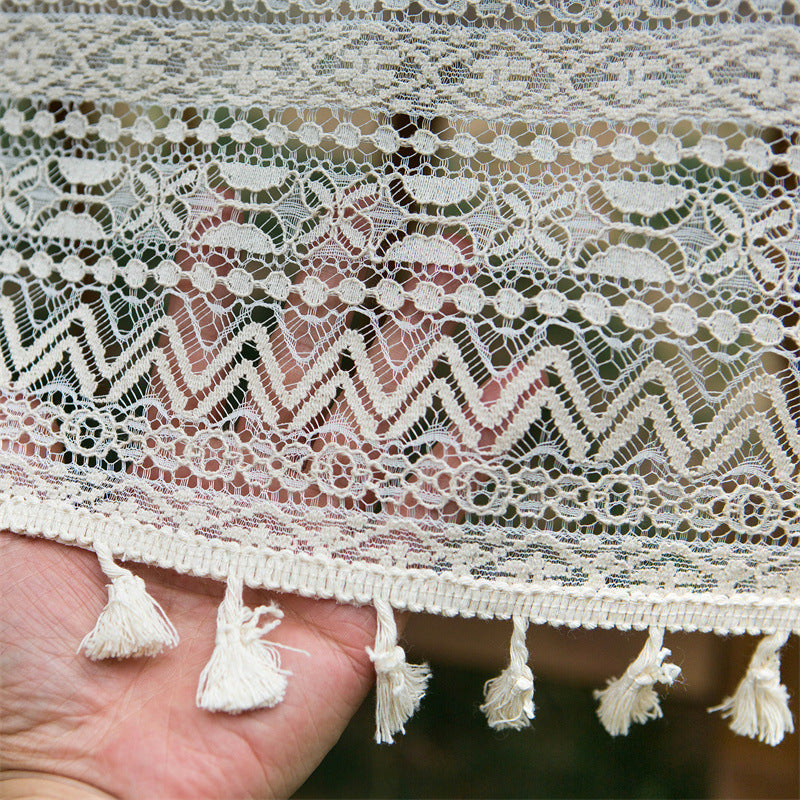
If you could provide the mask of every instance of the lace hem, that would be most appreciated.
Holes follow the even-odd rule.
[[[358,604],[370,604],[383,599],[396,609],[450,616],[509,619],[520,615],[535,624],[588,628],[645,629],[653,625],[672,630],[711,632],[722,634],[800,633],[800,600],[741,594],[730,596],[722,594],[669,593],[563,587],[553,590],[530,584],[516,585],[420,570],[379,567],[367,564],[348,564],[340,560],[287,551],[268,553],[236,543],[210,539],[185,532],[171,532],[132,520],[114,518],[51,501],[41,501],[29,495],[13,495],[0,502],[0,528],[88,548],[107,546],[116,557],[222,581],[234,570],[248,586]]]

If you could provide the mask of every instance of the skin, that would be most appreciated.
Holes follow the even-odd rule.
[[[240,715],[214,714],[195,708],[198,675],[213,650],[216,614],[224,586],[215,582],[134,566],[176,627],[182,639],[178,647],[157,657],[94,663],[75,653],[79,642],[92,627],[105,601],[105,578],[91,552],[3,532],[0,536],[0,710],[0,751],[3,769],[29,770],[71,777],[121,798],[260,798],[289,796],[309,775],[335,743],[373,683],[373,668],[364,648],[374,642],[375,619],[373,610],[286,595],[269,597],[279,601],[285,617],[270,639],[307,651],[310,657],[285,651],[281,663],[293,672],[283,704]],[[244,599],[251,607],[268,599],[266,593],[247,592]]]
[[[1,532],[0,548],[0,768],[66,776],[121,798],[213,798],[286,797],[306,779],[337,740],[374,681],[374,669],[364,648],[374,643],[376,623],[373,609],[247,590],[243,600],[251,607],[277,600],[285,616],[269,639],[307,652],[281,651],[282,665],[293,672],[284,701],[276,707],[233,716],[202,711],[195,704],[198,677],[214,648],[217,610],[224,591],[224,584],[137,565],[126,565],[145,580],[149,594],[160,603],[180,635],[180,646],[155,658],[92,662],[75,651],[106,602],[106,579],[92,552]],[[184,277],[170,303],[169,316],[178,321],[182,343],[195,374],[208,367],[235,299],[218,285],[211,302]],[[225,193],[216,213],[197,219],[192,235],[176,260],[188,276],[197,258],[191,241],[216,224],[239,219],[239,211],[226,204],[234,195]],[[232,253],[213,253],[209,261],[221,279],[231,270]],[[168,409],[172,401],[158,373],[151,374],[151,393]],[[308,267],[329,283],[337,279],[334,271],[311,259]],[[296,381],[303,367],[288,359],[283,363],[286,381]],[[204,395],[188,393],[187,410],[191,412]],[[140,476],[153,465],[147,460],[131,470]],[[4,442],[2,446],[30,449],[31,445]],[[215,409],[206,417],[211,425],[218,422]],[[295,311],[289,306],[284,313],[291,320]],[[280,417],[285,422],[292,415],[284,409]]]
[[[244,601],[251,607],[277,600],[285,616],[269,639],[309,653],[282,651],[282,665],[293,672],[285,700],[276,707],[235,716],[205,712],[194,706],[198,677],[214,648],[217,609],[224,591],[223,584],[130,564],[179,631],[180,646],[157,657],[94,663],[75,651],[106,602],[105,578],[93,553],[2,531],[0,543],[0,767],[70,777],[118,798],[221,799],[286,797],[302,784],[337,740],[374,682],[374,670],[365,649],[374,643],[376,624],[374,610],[303,598],[246,591]],[[191,238],[176,260],[185,272],[169,308],[192,370],[198,375],[208,369],[233,316],[235,299],[218,283],[211,304],[188,277],[196,261]],[[407,328],[388,317],[367,354],[377,370],[384,392],[394,393],[415,361],[410,355],[453,331],[453,308],[445,304],[440,315],[425,316],[408,300],[402,310]],[[350,324],[351,310],[333,299],[312,316],[307,308],[295,309],[296,292],[282,316],[286,331],[275,331],[272,346],[280,355],[284,382],[290,386],[300,380],[321,349]],[[469,266],[445,269],[419,263],[411,270],[406,289],[411,292],[421,279],[436,282],[449,297],[470,274]],[[389,514],[408,517],[424,527],[445,516],[457,521],[458,508],[429,509],[417,505],[409,493],[401,503],[385,503]],[[353,227],[366,236],[372,231],[368,216],[379,197],[368,194],[343,199]],[[333,290],[341,279],[340,271],[312,252],[297,282],[312,274]],[[233,196],[223,195],[215,214],[195,221],[196,238],[211,226],[240,218]],[[457,430],[433,447],[431,454],[455,470],[458,466]],[[492,404],[517,370],[513,368],[481,387],[483,403]],[[340,396],[326,413],[341,425],[357,431],[357,422]],[[158,407],[169,409],[173,400],[160,374],[152,373],[150,391]],[[173,369],[189,413],[203,400],[208,388],[191,393]],[[209,260],[221,279],[229,272],[234,257],[221,253]],[[456,234],[449,239],[469,263],[472,257],[470,241]],[[499,431],[484,429],[479,446],[489,449]],[[222,421],[225,407],[206,413],[204,425]],[[280,426],[293,415],[273,398]],[[363,252],[343,249],[340,256],[360,265]],[[313,445],[317,451],[338,434],[320,434]],[[318,246],[330,248],[339,233],[326,232]],[[154,467],[148,459],[132,469],[141,477]],[[354,499],[332,497],[326,502],[351,508]],[[283,336],[294,338],[294,353],[286,351]],[[189,480],[185,467],[179,467],[174,477]],[[30,444],[5,442],[5,447],[30,448]],[[155,411],[149,423],[160,424]]]

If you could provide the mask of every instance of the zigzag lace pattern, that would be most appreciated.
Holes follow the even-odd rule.
[[[78,6],[10,3],[0,25],[0,490],[8,524],[56,536],[46,525],[85,514],[88,527],[118,524],[204,549],[242,547],[251,559],[313,560],[336,570],[422,579],[437,604],[461,580],[481,581],[464,614],[483,596],[510,609],[524,586],[573,597],[618,590],[642,597],[712,598],[737,608],[775,603],[783,624],[799,628],[800,464],[800,203],[800,36],[785,13],[763,2],[749,19],[735,20],[735,4],[586,4],[587,33],[562,6],[547,4],[561,27],[519,10],[511,26],[477,3],[479,22],[445,22],[454,4],[409,18],[364,6],[291,24],[281,7],[184,1],[178,10],[91,12]],[[320,577],[307,578],[306,590],[324,594]]]

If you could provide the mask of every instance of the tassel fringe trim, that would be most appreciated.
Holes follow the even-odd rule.
[[[95,550],[102,569],[111,582],[108,586],[108,602],[100,614],[94,628],[81,642],[78,649],[92,660],[97,660],[159,655],[164,649],[175,647],[179,641],[177,632],[159,604],[147,593],[145,583],[142,579],[114,562],[111,551],[107,546],[98,543]]]
[[[407,663],[404,650],[397,644],[397,630],[392,608],[385,600],[376,600],[377,627],[375,647],[366,649],[376,669],[376,728],[375,739],[377,743],[393,743],[395,734],[405,732],[404,725],[417,710],[425,693],[431,674],[427,664],[413,665]]]
[[[752,657],[745,676],[741,681],[733,695],[725,699],[721,705],[709,709],[710,712],[721,711],[724,718],[731,718],[730,727],[733,732],[775,746],[783,740],[785,734],[794,732],[794,725],[789,706],[789,695],[785,686],[780,683],[780,650],[788,639],[788,633],[776,633],[761,640]]]
[[[218,612],[216,641],[210,660],[201,673],[196,698],[197,706],[209,711],[236,714],[255,709],[274,707],[283,700],[291,672],[281,667],[279,648],[309,655],[301,650],[265,640],[261,637],[277,628],[284,615],[277,605],[273,604],[252,609],[245,607],[242,600],[243,584],[241,576],[228,579],[225,595]],[[274,620],[259,626],[261,617],[268,613]]]
[[[627,735],[632,723],[642,723],[662,716],[659,698],[653,687],[657,683],[671,685],[681,673],[680,667],[663,661],[672,651],[662,647],[664,630],[651,626],[648,639],[641,652],[620,678],[610,681],[605,689],[595,691],[594,696],[599,702],[597,713],[601,723],[612,736]]]
[[[236,714],[253,709],[273,707],[283,700],[291,672],[281,667],[280,648],[309,655],[305,651],[262,639],[279,625],[283,615],[275,603],[253,609],[245,607],[242,600],[243,580],[229,575],[225,596],[220,606],[215,646],[209,661],[201,673],[196,700],[199,708]],[[157,655],[179,643],[178,633],[160,605],[148,594],[143,580],[115,562],[110,547],[98,540],[94,546],[100,565],[109,580],[108,601],[91,632],[86,635],[77,649],[93,660]],[[787,689],[780,681],[780,652],[790,633],[784,632],[767,635],[758,645],[746,673],[733,695],[708,711],[721,712],[734,732],[775,746],[794,730]],[[404,650],[398,644],[393,610],[387,601],[376,599],[377,628],[375,648],[366,648],[376,670],[376,742],[390,744],[419,707],[431,675],[428,664],[408,665]],[[599,720],[612,736],[627,735],[631,725],[663,716],[655,689],[655,683],[672,684],[680,674],[680,667],[663,661],[671,652],[663,646],[664,629],[653,626],[642,651],[621,677],[610,681],[605,689],[594,692]],[[485,682],[482,709],[490,727],[498,730],[527,728],[534,717],[533,675],[527,664],[526,634],[529,617],[514,616],[508,667],[497,677]],[[259,624],[264,614],[274,617],[269,623]]]
[[[485,703],[480,707],[486,716],[489,726],[496,730],[511,729],[518,730],[530,726],[530,720],[534,718],[533,692],[534,688],[533,674],[527,664],[528,654],[526,643],[528,621],[516,615],[513,619],[514,628],[511,639],[509,665],[498,677],[487,681],[484,687]]]

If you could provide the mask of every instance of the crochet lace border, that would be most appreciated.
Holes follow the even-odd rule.
[[[72,507],[66,502],[43,501],[27,494],[11,494],[0,499],[0,528],[90,549],[99,542],[106,544],[117,557],[203,577],[224,580],[232,570],[240,573],[248,586],[358,604],[384,600],[397,609],[451,616],[507,619],[519,615],[536,624],[590,628],[645,629],[652,625],[674,630],[713,632],[720,634],[800,633],[800,599],[758,597],[749,593],[737,595],[645,592],[623,589],[557,588],[523,585],[422,570],[390,568],[284,551],[267,551],[185,532],[176,532],[131,520]]]

